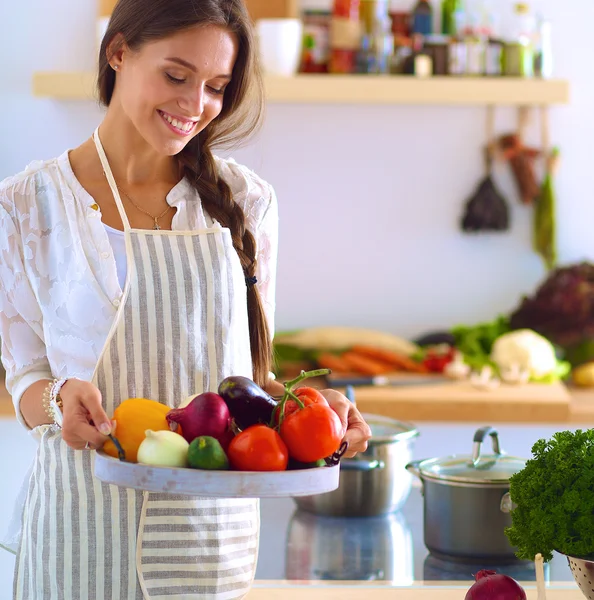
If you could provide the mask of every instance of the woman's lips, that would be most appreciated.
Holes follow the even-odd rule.
[[[168,128],[175,133],[181,136],[187,136],[192,133],[197,123],[194,121],[184,120],[164,112],[165,111],[158,110],[159,115]]]

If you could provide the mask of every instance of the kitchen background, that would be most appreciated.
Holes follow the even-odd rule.
[[[485,109],[470,107],[269,105],[262,133],[245,148],[231,152],[237,160],[246,164],[274,185],[278,196],[281,220],[276,325],[278,330],[321,325],[358,325],[411,337],[423,331],[482,320],[513,309],[522,294],[532,292],[545,273],[542,261],[531,250],[531,209],[521,206],[507,165],[496,167],[497,184],[513,206],[511,231],[501,234],[464,236],[458,228],[462,207],[483,174],[482,148],[485,141]],[[32,97],[31,82],[34,71],[86,71],[95,67],[96,6],[93,0],[30,1],[1,3],[0,15],[4,24],[0,47],[4,66],[0,94],[0,178],[16,173],[33,160],[52,158],[89,137],[101,117],[101,109],[90,102],[60,102]],[[592,147],[594,136],[594,70],[588,45],[594,20],[594,5],[588,0],[543,0],[529,3],[553,23],[554,75],[571,83],[571,105],[551,108],[551,135],[564,159],[557,178],[559,255],[562,263],[594,258],[591,230],[594,221]],[[3,483],[0,499],[0,529],[4,529],[23,475],[33,456],[34,444],[12,420],[0,420],[0,449]],[[467,451],[475,424],[454,427],[424,422],[416,452],[420,457]],[[511,425],[500,428],[504,446],[511,453],[527,457],[533,442],[559,428]],[[0,551],[0,596],[8,599],[13,563],[9,555]],[[517,127],[517,111],[501,107],[496,114],[496,130],[502,133]],[[526,139],[537,146],[540,142],[538,120],[534,114]],[[511,14],[511,0],[496,0],[502,16]],[[396,0],[397,8],[409,8],[413,1]]]

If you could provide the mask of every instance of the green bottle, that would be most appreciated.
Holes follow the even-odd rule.
[[[463,12],[463,5],[462,0],[442,0],[442,35],[455,36],[458,32],[458,22],[459,18]]]

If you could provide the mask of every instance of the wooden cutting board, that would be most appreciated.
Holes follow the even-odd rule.
[[[509,385],[502,384],[499,388],[489,391],[478,389],[468,382],[447,381],[443,383],[434,383],[427,385],[397,386],[371,386],[355,388],[357,407],[363,412],[382,415],[400,420],[419,421],[441,421],[494,423],[499,422],[565,422],[569,419],[571,394],[563,383],[557,383],[549,385],[539,384]]]

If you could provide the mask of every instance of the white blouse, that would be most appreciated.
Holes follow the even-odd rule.
[[[122,297],[122,289],[113,248],[94,200],[75,177],[67,151],[55,160],[33,162],[24,172],[0,182],[0,330],[2,362],[6,371],[6,386],[12,396],[18,421],[27,428],[19,408],[22,393],[31,385],[41,379],[76,377],[87,381],[91,378]],[[256,238],[258,265],[256,275],[271,336],[274,332],[275,291],[278,239],[278,210],[274,189],[249,170],[233,161],[217,158],[219,173],[231,187],[235,200],[244,210],[247,226]],[[213,226],[213,221],[203,209],[197,191],[184,179],[169,192],[167,202],[178,209],[172,224],[172,230],[195,230]]]

